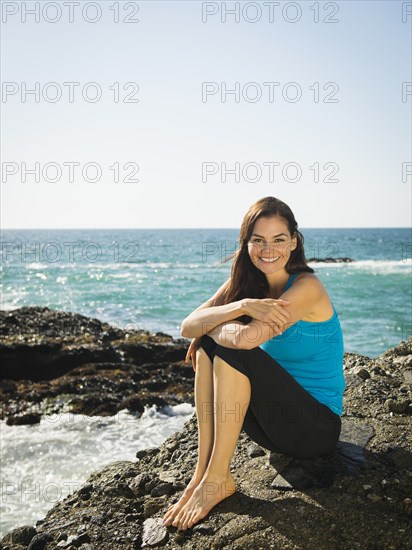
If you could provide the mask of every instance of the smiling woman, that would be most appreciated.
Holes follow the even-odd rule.
[[[338,315],[323,285],[306,262],[303,245],[304,240],[291,209],[279,199],[270,196],[259,200],[249,208],[241,225],[238,248],[234,254],[230,277],[207,302],[201,305],[182,322],[181,335],[194,338],[189,347],[187,359],[191,357],[195,373],[195,399],[198,422],[198,462],[192,478],[179,501],[167,509],[163,523],[183,529],[191,527],[206,515],[219,501],[235,492],[236,486],[230,471],[230,463],[241,429],[264,448],[296,457],[308,458],[322,456],[333,451],[340,436],[343,392],[345,387],[343,372],[343,337]],[[203,413],[210,410],[210,402],[216,405],[212,415]]]

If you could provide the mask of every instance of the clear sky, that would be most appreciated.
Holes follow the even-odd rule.
[[[251,203],[270,194],[288,203],[301,227],[402,227],[411,225],[411,126],[412,84],[411,53],[412,2],[390,1],[293,2],[109,1],[23,2],[2,0],[2,70],[1,223],[3,228],[115,228],[238,227]],[[37,88],[38,97],[28,92]],[[237,88],[238,95],[227,93]]]

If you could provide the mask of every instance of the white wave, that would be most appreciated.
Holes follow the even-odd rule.
[[[42,270],[47,268],[50,267],[50,264],[46,263],[34,262],[31,263],[26,265],[26,269],[38,270]]]
[[[65,413],[43,416],[39,425],[9,426],[4,421],[0,421],[2,478],[1,491],[1,501],[2,523],[0,536],[20,525],[27,524],[35,525],[36,520],[41,519],[54,504],[80,488],[92,472],[118,460],[137,461],[135,455],[138,450],[161,445],[166,438],[177,431],[181,430],[185,422],[192,416],[194,409],[188,402],[163,409],[166,413],[158,410],[156,406],[146,407],[140,419],[125,409],[113,416],[89,416],[70,413]]]
[[[327,262],[308,262],[308,265],[317,269],[346,269],[358,271],[364,271],[378,273],[376,272],[387,273],[406,273],[410,271],[412,266],[412,259],[410,258],[403,260],[362,260],[350,262],[329,263]]]

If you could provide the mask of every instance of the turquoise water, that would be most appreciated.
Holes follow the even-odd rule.
[[[162,331],[179,338],[182,319],[211,296],[229,275],[232,261],[222,263],[237,247],[238,229],[215,229],[60,230],[2,230],[2,310],[35,305],[70,311],[97,318],[119,327]],[[301,229],[305,239],[306,258],[349,257],[356,261],[351,263],[328,264],[314,261],[309,264],[324,284],[338,312],[343,329],[345,351],[356,352],[375,357],[412,334],[412,234],[409,228],[394,228]]]

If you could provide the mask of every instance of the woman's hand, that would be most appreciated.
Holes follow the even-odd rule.
[[[260,321],[272,324],[272,323],[277,324],[282,331],[286,328],[286,326],[290,321],[290,314],[286,308],[290,303],[290,301],[281,299],[273,299],[269,298],[261,299],[245,298],[243,301],[243,312],[251,317]]]
[[[190,344],[186,355],[185,362],[188,364],[191,358],[193,370],[196,371],[196,352],[199,346],[200,341],[202,337],[195,337],[197,338],[193,338]]]

